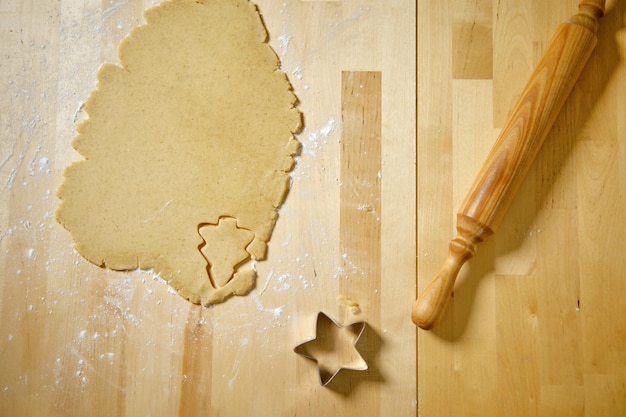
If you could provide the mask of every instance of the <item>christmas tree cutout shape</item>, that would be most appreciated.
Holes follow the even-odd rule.
[[[246,261],[250,259],[250,254],[245,248],[254,240],[254,233],[248,230],[237,227],[237,220],[233,218],[220,218],[219,223],[215,225],[200,225],[199,232],[205,242],[200,246],[200,250],[207,261],[208,265],[207,269],[210,280],[214,288],[220,288],[226,285],[234,276],[237,269]]]

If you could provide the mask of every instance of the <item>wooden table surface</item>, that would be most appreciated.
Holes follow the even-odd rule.
[[[207,309],[187,303],[149,272],[110,272],[91,265],[75,252],[69,235],[53,218],[65,166],[80,158],[70,145],[101,63],[117,61],[117,46],[132,28],[142,23],[142,11],[159,1],[0,0],[0,121],[4,129],[0,142],[0,415],[210,416],[617,416],[626,415],[626,267],[622,236],[626,228],[626,116],[626,1],[612,0],[599,32],[599,44],[499,231],[463,270],[447,315],[432,332],[417,331],[409,317],[417,287],[423,288],[442,264],[454,231],[455,212],[521,88],[558,23],[575,13],[577,1],[504,0],[376,1],[257,0],[273,46],[298,95],[306,126],[298,136],[302,145],[291,187],[270,242],[267,260],[258,263],[257,286],[250,294]],[[365,320],[368,325],[358,346],[370,368],[366,371],[342,371],[329,386],[321,388],[314,363],[293,353],[293,347],[313,337],[319,310],[342,322]],[[341,294],[359,303],[362,312],[356,316],[336,299]]]
[[[416,411],[416,331],[409,318],[416,282],[415,150],[416,22],[415,5],[409,0],[392,2],[257,1],[272,43],[299,99],[306,126],[298,136],[303,148],[293,175],[293,183],[270,242],[267,260],[258,263],[257,287],[249,294],[206,309],[194,305],[175,294],[149,273],[108,272],[90,264],[74,251],[69,233],[55,222],[54,213],[59,201],[55,196],[66,165],[80,157],[70,146],[77,125],[85,116],[81,107],[95,86],[97,69],[104,62],[117,62],[118,43],[142,20],[143,11],[158,1],[39,1],[1,0],[0,5],[2,120],[3,132],[0,164],[0,272],[0,415],[5,416],[176,416],[248,416],[414,415]],[[315,363],[295,354],[292,349],[315,335],[315,318],[320,310],[343,323],[361,319],[369,324],[358,345],[370,369],[364,372],[342,371],[329,387],[321,387]],[[361,313],[355,316],[337,299],[340,294],[360,304]]]

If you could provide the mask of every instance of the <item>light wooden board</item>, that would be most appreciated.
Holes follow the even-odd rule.
[[[416,5],[411,1],[257,1],[272,43],[298,95],[306,126],[298,136],[303,148],[293,175],[293,184],[270,243],[267,261],[259,262],[257,287],[250,294],[211,308],[200,308],[183,300],[148,273],[105,271],[88,263],[73,250],[69,234],[53,220],[58,201],[55,194],[67,164],[80,158],[69,145],[83,116],[82,105],[95,85],[97,68],[104,62],[117,62],[117,46],[133,27],[143,23],[142,12],[157,1],[80,0],[38,1],[3,0],[0,4],[0,121],[3,127],[0,149],[0,415],[191,416],[308,416],[408,416],[417,414],[416,358],[416,331],[409,318],[416,282]],[[364,320],[369,324],[359,346],[370,368],[364,372],[341,372],[329,387],[320,387],[314,363],[296,355],[292,348],[313,336],[316,315],[321,310],[341,321]],[[362,313],[355,317],[336,298],[341,294],[359,303]]]
[[[557,24],[576,11],[576,1],[454,0],[408,2],[258,1],[272,42],[300,98],[307,128],[298,136],[303,145],[290,195],[280,214],[267,261],[259,263],[258,287],[249,295],[210,309],[193,308],[148,274],[107,272],[90,265],[74,252],[68,235],[51,217],[58,203],[54,195],[66,165],[79,157],[69,147],[100,63],[116,61],[117,46],[152,1],[1,1],[0,6],[0,121],[3,127],[0,150],[0,415],[25,415],[246,415],[607,416],[626,415],[626,265],[622,235],[626,229],[625,196],[626,6],[622,0],[609,0],[610,13],[601,21],[598,46],[503,225],[462,272],[449,313],[434,332],[417,332],[407,319],[415,292],[417,243],[417,283],[422,289],[441,265],[454,232],[454,214],[510,108]],[[343,180],[354,173],[344,170],[343,77],[349,72],[381,75],[381,155],[370,156],[380,167],[380,189],[355,209],[380,206],[380,222],[372,223],[381,243],[364,249],[380,257],[368,260],[362,251],[351,253],[345,237],[358,219],[348,216],[351,196]],[[335,299],[341,293],[359,302],[372,331],[364,346],[371,371],[340,374],[333,389],[320,387],[312,364],[292,353],[294,346],[312,336],[315,315],[320,309],[344,321],[352,317]],[[419,35],[416,110],[415,29]],[[380,278],[363,277],[365,271],[380,270]],[[373,174],[366,164],[362,175]]]
[[[428,416],[626,416],[626,248],[623,237],[626,226],[626,62],[626,1],[607,1],[608,14],[600,22],[599,43],[529,175],[496,235],[483,245],[460,275],[447,315],[433,332],[418,332],[418,383],[419,415]],[[448,241],[454,236],[455,213],[512,106],[558,24],[577,11],[577,1],[509,0],[418,1],[418,286],[423,289],[444,262]]]

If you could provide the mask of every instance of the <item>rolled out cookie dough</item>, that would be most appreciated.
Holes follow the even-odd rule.
[[[61,201],[56,218],[72,235],[79,253],[94,264],[116,270],[153,269],[190,301],[207,305],[222,301],[230,295],[247,293],[254,283],[255,273],[246,263],[249,259],[263,259],[277,216],[277,209],[283,202],[289,187],[289,176],[299,144],[292,135],[301,128],[301,114],[295,107],[296,99],[286,75],[279,70],[279,60],[267,42],[267,34],[255,5],[246,0],[169,0],[145,12],[147,24],[136,28],[122,43],[119,50],[121,65],[104,64],[98,74],[98,85],[84,106],[89,117],[79,127],[73,146],[85,158],[66,169],[64,182],[57,193]]]

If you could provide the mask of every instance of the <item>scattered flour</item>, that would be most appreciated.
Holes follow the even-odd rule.
[[[35,249],[33,248],[29,248],[26,252],[26,256],[28,259],[35,260],[37,257],[37,253]]]
[[[292,40],[293,36],[288,34],[284,32],[277,38],[280,44],[280,55],[281,59],[285,57],[289,48],[291,40]]]
[[[256,305],[259,311],[264,313],[268,313],[272,315],[275,320],[281,317],[284,311],[285,307],[284,305],[274,308],[265,308],[261,301],[261,300],[258,294],[252,291],[249,296],[250,296]]]
[[[323,126],[309,132],[306,127],[299,136],[303,147],[302,154],[313,157],[317,156],[317,153],[338,130],[338,125],[335,119],[331,117]]]

